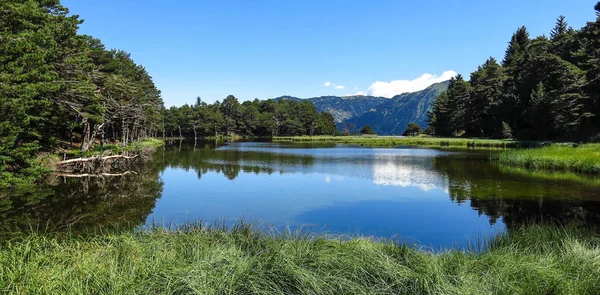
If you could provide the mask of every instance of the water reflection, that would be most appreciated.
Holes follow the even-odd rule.
[[[407,163],[406,161],[394,161],[390,159],[376,157],[376,160],[373,166],[373,183],[379,185],[386,185],[406,187],[414,186],[426,191],[434,189],[445,189],[447,186],[447,182],[443,176],[433,169],[433,162],[429,157],[417,162],[413,160]]]
[[[162,182],[158,176],[158,171],[149,166],[144,168],[140,174],[130,174],[120,177],[108,177],[104,178],[96,177],[75,178],[51,177],[46,180],[46,185],[36,192],[25,192],[0,199],[0,209],[1,229],[5,232],[34,229],[47,230],[68,230],[79,232],[102,228],[132,228],[143,224],[146,218],[150,214],[162,192]]]
[[[386,237],[400,235],[409,240],[432,246],[460,245],[477,236],[513,228],[532,221],[552,222],[598,227],[600,223],[600,185],[599,180],[572,175],[543,174],[497,167],[488,162],[489,153],[483,152],[404,148],[359,148],[346,145],[311,145],[303,146],[261,142],[243,142],[231,143],[197,142],[195,146],[177,143],[157,152],[152,162],[140,167],[140,174],[117,178],[55,179],[37,191],[0,199],[0,215],[4,230],[24,229],[32,225],[51,224],[53,228],[89,229],[96,227],[121,227],[168,223],[180,223],[202,219],[206,221],[245,219],[258,220],[280,226],[314,225],[333,233],[356,233]]]

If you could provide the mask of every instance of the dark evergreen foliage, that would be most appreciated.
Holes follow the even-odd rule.
[[[407,126],[407,127],[403,133],[401,134],[404,136],[416,136],[420,134],[421,134],[421,126],[415,123],[409,123]]]
[[[436,135],[449,136],[464,135],[470,137],[485,137],[548,140],[586,140],[600,132],[600,1],[595,7],[598,17],[594,22],[589,22],[579,31],[569,27],[564,16],[559,16],[549,38],[542,36],[531,39],[525,27],[519,28],[511,38],[501,66],[492,57],[471,74],[470,81],[465,81],[460,75],[450,81],[448,89],[436,98],[429,113],[429,122]]]
[[[377,133],[368,125],[366,125],[361,128],[360,133],[364,135],[373,135]]]
[[[201,102],[191,106],[187,104],[181,107],[172,107],[165,111],[165,131],[168,136],[190,137],[225,136],[283,136],[306,135],[335,135],[336,129],[333,116],[326,112],[319,113],[313,103],[307,100],[293,100],[285,99],[260,101],[256,99],[252,101],[246,101],[240,104],[236,97],[230,95],[222,101],[210,105]]]
[[[126,142],[148,136],[158,131],[163,104],[159,92],[154,85],[151,78],[142,66],[136,65],[126,52],[106,49],[98,39],[76,33],[82,21],[76,16],[69,16],[69,11],[56,0],[35,1],[15,0],[1,0],[0,7],[0,188],[11,188],[12,193],[24,188],[20,184],[30,184],[45,171],[35,159],[39,152],[53,150],[61,140],[69,142],[77,141],[82,151],[86,151],[93,147],[97,140],[116,139]]]

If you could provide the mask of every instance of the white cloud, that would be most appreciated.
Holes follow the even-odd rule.
[[[324,87],[331,87],[335,89],[344,89],[346,88],[342,85],[337,85],[329,81],[328,81],[323,84]]]
[[[413,80],[396,80],[389,82],[384,82],[378,81],[374,83],[368,88],[367,93],[373,96],[380,96],[389,98],[403,93],[420,91],[435,83],[446,81],[458,74],[455,71],[449,70],[444,72],[439,76],[427,73]]]
[[[362,96],[366,95],[366,93],[361,91],[359,91],[354,94],[349,93],[343,96],[359,96],[363,95]]]

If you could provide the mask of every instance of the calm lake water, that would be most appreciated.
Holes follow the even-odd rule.
[[[316,233],[359,235],[398,239],[432,248],[462,247],[478,238],[534,221],[555,222],[600,228],[600,179],[564,174],[532,173],[523,170],[502,168],[488,162],[491,151],[445,150],[409,147],[387,148],[364,148],[347,145],[303,145],[262,142],[236,142],[230,143],[198,142],[195,146],[186,143],[169,145],[155,153],[152,159],[141,168],[139,174],[115,178],[52,178],[47,185],[36,191],[0,201],[0,215],[6,230],[20,230],[32,226],[46,226],[58,230],[69,227],[75,230],[87,230],[98,227],[140,227],[156,225],[179,225],[200,220],[210,223],[217,221],[228,223],[238,220],[255,221],[278,230],[305,227]]]

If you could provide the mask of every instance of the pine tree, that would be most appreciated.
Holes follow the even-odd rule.
[[[518,129],[521,124],[522,112],[524,106],[530,94],[530,90],[527,84],[527,71],[525,67],[525,60],[530,42],[528,30],[523,26],[518,29],[513,35],[506,50],[502,65],[507,77],[504,84],[502,94],[501,116],[501,120]]]
[[[469,82],[465,81],[463,77],[459,74],[454,81],[451,80],[447,91],[449,100],[450,112],[450,120],[449,124],[453,135],[458,135],[465,130],[470,120],[469,118],[472,114],[468,112],[473,109],[471,107],[472,102],[471,97],[471,88]]]
[[[503,74],[502,68],[492,56],[481,66],[479,66],[477,70],[471,74],[470,83],[472,88],[471,103],[467,112],[468,114],[467,135],[474,136],[498,136],[501,130],[500,109],[502,89],[505,78]]]
[[[230,136],[233,132],[237,131],[237,124],[240,112],[240,105],[236,97],[232,95],[228,95],[223,101],[220,108],[225,122],[225,128],[226,128],[225,132],[226,136]]]
[[[578,49],[579,45],[577,41],[577,32],[569,26],[565,19],[565,17],[561,15],[557,20],[555,26],[552,30],[550,34],[551,45],[550,48],[550,52],[569,62],[574,63],[577,58],[573,55]]]
[[[525,26],[521,26],[512,36],[507,49],[506,49],[504,58],[502,64],[503,67],[506,67],[512,70],[516,69],[519,65],[523,61],[526,50],[530,43],[529,34]],[[512,75],[512,71],[508,73]]]
[[[443,91],[445,92],[440,93],[432,103],[431,109],[428,113],[428,123],[429,125],[436,135],[444,136],[448,136],[452,134],[451,126],[450,125],[451,109],[450,102],[447,91]],[[452,82],[454,80],[454,76],[450,81]]]
[[[68,10],[57,1],[0,1],[0,65],[0,130],[0,186],[11,187],[17,183],[26,184],[40,175],[41,171],[33,159],[38,150],[54,143],[57,126],[57,109],[53,106],[55,98],[63,96],[71,90],[59,77],[59,72],[69,67],[78,70],[81,56],[79,50],[69,50],[68,46],[73,46],[77,41],[76,30],[81,21],[75,16],[66,17]]]
[[[568,25],[565,19],[565,16],[561,15],[557,19],[555,27],[552,30],[550,34],[552,40],[553,40],[559,37],[564,34],[566,34],[568,27]]]
[[[545,89],[544,84],[540,81],[532,93],[527,108],[524,113],[527,121],[531,122],[532,128],[531,134],[532,134],[534,138],[544,139],[548,136],[549,129],[548,127],[552,124],[549,110],[550,104]]]
[[[584,97],[582,88],[585,83],[584,72],[573,64],[553,53],[552,48],[552,41],[542,37],[538,37],[532,42],[527,59],[527,64],[529,75],[536,84],[537,89],[531,91],[530,99],[540,100],[541,94],[535,92],[543,91],[543,100],[527,103],[527,109],[533,105],[537,105],[537,116],[524,116],[525,126],[530,129],[530,137],[541,138],[563,138],[573,135],[579,128],[583,115]],[[543,83],[543,89],[540,89],[539,83]],[[548,119],[545,114],[550,114]]]

